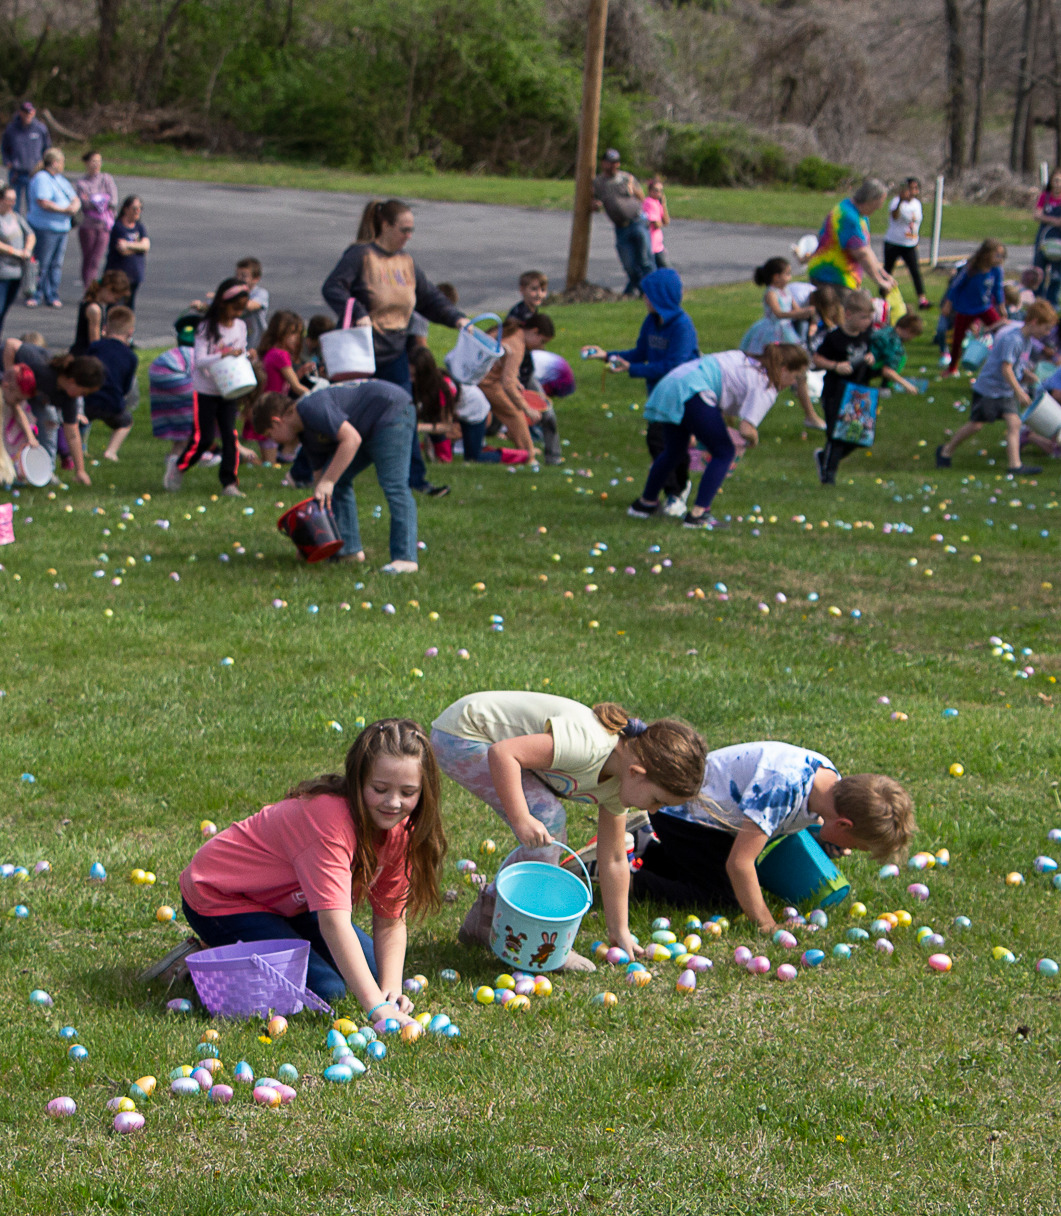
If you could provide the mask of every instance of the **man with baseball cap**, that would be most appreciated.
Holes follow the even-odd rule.
[[[642,212],[644,193],[634,175],[620,169],[621,155],[616,149],[607,149],[602,158],[600,171],[593,181],[594,211],[603,209],[615,227],[617,253],[628,279],[623,293],[626,297],[640,294],[640,280],[655,269],[648,223]]]
[[[50,134],[46,125],[36,117],[36,110],[32,101],[24,100],[6,127],[0,142],[0,157],[9,174],[9,183],[16,191],[16,209],[25,213],[28,200],[28,186],[30,178],[39,168],[45,151],[51,146]]]

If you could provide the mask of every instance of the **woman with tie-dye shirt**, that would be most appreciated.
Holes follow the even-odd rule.
[[[873,250],[870,241],[868,217],[883,204],[887,196],[887,187],[877,179],[864,180],[851,198],[840,201],[826,217],[818,238],[818,246],[807,263],[808,276],[815,286],[827,284],[840,289],[854,290],[861,287],[864,272],[884,291],[890,291],[896,282],[884,269]]]

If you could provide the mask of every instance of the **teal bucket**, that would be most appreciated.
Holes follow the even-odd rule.
[[[808,903],[825,909],[842,901],[850,894],[850,886],[818,843],[810,831],[804,830],[794,834],[783,836],[775,843],[767,846],[756,863],[759,881],[763,889],[793,905]]]
[[[535,861],[518,862],[510,866],[503,863],[495,881],[497,899],[491,927],[490,946],[501,960],[514,968],[531,972],[547,972],[560,968],[567,959],[584,915],[592,903],[592,887],[588,871],[576,853],[555,840],[557,846],[573,854],[581,867],[585,880],[559,866]]]

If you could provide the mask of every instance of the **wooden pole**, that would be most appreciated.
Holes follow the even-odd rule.
[[[576,184],[565,289],[570,290],[586,281],[592,216],[592,182],[596,167],[598,133],[603,73],[605,38],[609,0],[588,0],[586,45],[583,88],[576,167]]]

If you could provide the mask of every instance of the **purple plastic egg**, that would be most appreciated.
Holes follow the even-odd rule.
[[[746,966],[751,962],[753,955],[751,950],[747,947],[742,945],[736,948],[733,955],[734,961],[738,966]]]
[[[700,955],[692,955],[686,962],[687,968],[695,972],[704,972],[712,969],[713,965],[710,959]]]
[[[212,1086],[209,1091],[208,1096],[211,1101],[218,1104],[228,1104],[231,1100],[233,1096],[233,1089],[229,1086],[225,1084],[218,1084]]]
[[[71,1097],[65,1096],[61,1096],[52,1099],[47,1103],[46,1110],[49,1116],[56,1118],[60,1118],[69,1117],[75,1114],[77,1109],[75,1101]]]
[[[797,977],[797,970],[792,964],[784,963],[778,966],[776,973],[776,978],[781,981],[791,981]]]
[[[926,884],[914,882],[907,887],[907,893],[921,901],[926,901],[929,897],[929,889]]]
[[[516,981],[514,991],[516,995],[532,996],[535,990],[534,980],[527,978],[522,978]]]
[[[141,1113],[134,1111],[124,1111],[115,1116],[113,1123],[114,1130],[119,1134],[126,1135],[142,1129],[145,1123],[145,1118]]]
[[[875,949],[886,956],[891,956],[894,951],[894,944],[887,938],[882,937],[875,942]]]

